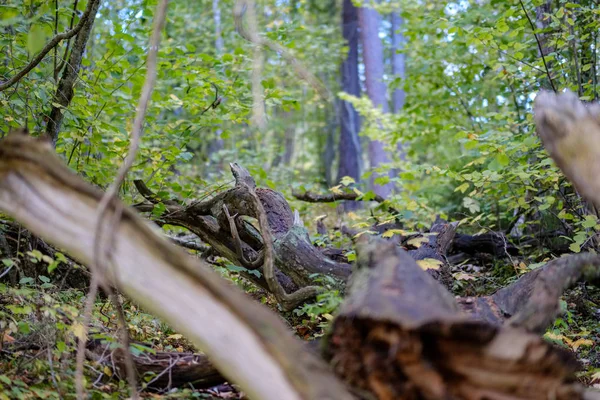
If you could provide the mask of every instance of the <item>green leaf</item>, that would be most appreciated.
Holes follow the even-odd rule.
[[[24,321],[20,321],[18,324],[18,328],[19,332],[25,334],[29,334],[30,332],[30,327],[28,323]]]
[[[355,183],[355,181],[352,177],[346,176],[345,176],[340,179],[340,183],[344,186],[348,186]]]
[[[41,25],[35,24],[30,28],[27,39],[27,48],[30,54],[33,55],[39,52],[43,48],[46,42],[47,38],[45,29]]]
[[[570,250],[575,253],[579,253],[581,250],[581,249],[580,245],[576,243],[572,243],[569,247]]]
[[[469,183],[464,183],[456,188],[455,188],[454,192],[461,191],[459,192],[464,193],[469,189],[470,185]]]
[[[594,227],[597,223],[597,219],[593,216],[589,215],[587,215],[581,225],[585,228],[590,228]]]
[[[56,344],[57,350],[61,353],[65,352],[67,348],[67,346],[65,342],[63,341],[58,341]]]

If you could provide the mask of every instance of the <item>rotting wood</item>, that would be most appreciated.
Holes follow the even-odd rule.
[[[537,336],[522,329],[479,321],[460,311],[452,295],[420,268],[410,256],[393,243],[362,237],[358,246],[358,269],[352,278],[349,293],[328,336],[325,353],[337,374],[341,376],[365,397],[369,395],[382,400],[401,400],[416,399],[439,400],[449,398],[472,400],[544,400],[550,398],[558,400],[571,400],[597,398],[597,393],[586,390],[576,382],[574,374],[578,365],[573,355],[565,350],[553,347]]]
[[[262,271],[257,265],[263,260],[261,253],[263,245],[260,233],[252,225],[240,217],[245,215],[254,218],[258,216],[252,204],[252,198],[239,174],[233,169],[243,167],[232,164],[232,173],[236,179],[235,186],[216,195],[210,199],[185,205],[175,200],[164,201],[166,211],[156,222],[184,227],[200,237],[202,241],[212,246],[217,253],[237,264]],[[274,239],[274,263],[278,281],[288,293],[313,285],[315,274],[327,275],[337,280],[341,289],[353,268],[347,263],[334,261],[327,257],[324,252],[312,245],[307,230],[295,223],[291,208],[283,196],[274,190],[256,187],[255,191],[265,212]],[[139,211],[151,211],[158,200],[154,194],[139,180],[134,182],[139,192],[148,200],[135,206]],[[269,291],[269,286],[252,275],[243,275]],[[231,231],[234,223],[237,231]],[[255,183],[248,173],[247,178]]]

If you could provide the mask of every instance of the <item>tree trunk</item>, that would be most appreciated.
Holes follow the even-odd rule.
[[[361,7],[358,11],[361,41],[367,93],[372,102],[374,107],[380,107],[384,113],[390,112],[386,95],[386,85],[384,81],[384,57],[383,44],[379,36],[379,22],[380,18],[378,12],[371,8]],[[384,143],[377,140],[371,140],[369,143],[369,158],[371,170],[381,165],[391,161],[384,147]],[[384,185],[376,185],[373,179],[379,175],[373,174],[371,180],[372,187],[375,193],[385,198],[391,194],[393,187],[393,183],[388,183]]]
[[[215,49],[217,56],[221,56],[223,52],[224,44],[222,35],[221,20],[221,14],[220,9],[219,0],[212,0],[213,19],[215,27]],[[208,148],[208,155],[207,153],[208,162],[211,163],[212,162],[211,155],[218,152],[223,148],[222,129],[217,129],[214,133],[216,137],[209,141]]]
[[[87,42],[90,36],[98,9],[100,0],[88,0],[94,2],[91,7],[91,11],[88,19],[76,37],[74,45],[58,85],[56,93],[53,100],[54,104],[50,112],[46,128],[46,133],[52,141],[53,145],[56,145],[65,110],[69,105],[74,95],[74,88],[81,65]]]
[[[360,125],[360,117],[352,104],[346,101],[339,100],[340,108],[340,128],[338,181],[346,175],[358,181],[360,177],[362,168],[362,151],[359,137]],[[352,0],[344,0],[342,15],[342,32],[348,47],[348,53],[341,67],[342,90],[347,93],[359,97],[360,91],[358,65],[358,47],[359,43],[358,22],[358,9],[353,5]]]
[[[406,77],[405,70],[405,54],[397,52],[404,50],[404,39],[403,35],[400,31],[402,28],[403,21],[398,12],[391,13],[391,28],[392,32],[391,36],[392,40],[392,53],[391,57],[392,63],[392,73],[395,78],[401,78],[404,83]],[[403,88],[396,88],[392,94],[392,101],[393,113],[399,113],[404,106],[406,94]]]

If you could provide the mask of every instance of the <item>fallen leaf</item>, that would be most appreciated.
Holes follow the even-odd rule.
[[[427,258],[422,260],[418,260],[417,263],[423,270],[427,270],[431,269],[434,270],[438,270],[443,264],[443,262],[436,259],[431,258]]]
[[[72,325],[71,329],[74,335],[79,339],[83,341],[87,341],[87,335],[85,327],[81,323],[77,322]]]
[[[579,347],[584,346],[584,347],[588,347],[593,345],[593,341],[589,339],[580,338],[571,344],[571,348],[575,351],[577,351]]]
[[[408,239],[407,244],[416,248],[420,248],[422,244],[430,242],[429,241],[429,239],[425,237],[421,236],[409,240]]]
[[[16,340],[14,338],[7,333],[4,333],[3,335],[2,342],[7,343],[12,343]]]
[[[462,272],[454,274],[454,278],[457,280],[476,280],[476,278],[472,275]]]

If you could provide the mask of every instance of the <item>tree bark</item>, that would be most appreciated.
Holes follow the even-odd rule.
[[[390,242],[385,243],[362,236],[358,245],[358,264],[346,299],[333,325],[325,347],[325,353],[338,375],[343,377],[363,397],[370,395],[382,400],[411,399],[523,400],[552,398],[559,400],[587,399],[593,396],[574,380],[578,365],[573,355],[566,350],[554,347],[535,335],[522,330],[478,321],[461,312],[452,295],[419,267],[409,255]]]
[[[384,113],[390,112],[386,95],[386,85],[384,81],[384,57],[383,44],[379,36],[379,23],[380,17],[377,11],[373,8],[361,7],[358,11],[364,68],[365,68],[365,80],[367,93],[372,102],[374,107],[380,107]],[[371,169],[375,169],[380,165],[390,162],[390,158],[385,149],[383,142],[376,140],[371,140],[368,147],[370,165]],[[372,186],[375,193],[385,198],[389,197],[393,188],[393,184],[377,185],[373,182],[377,174],[373,174],[371,181]]]
[[[362,165],[362,150],[359,136],[360,126],[360,118],[358,113],[350,102],[339,100],[340,107],[340,126],[339,161],[337,179],[338,181],[346,175],[358,181],[361,175]],[[359,43],[358,20],[358,9],[353,5],[352,0],[344,0],[342,12],[342,34],[348,48],[348,52],[341,68],[342,90],[349,94],[359,97],[360,91],[358,65],[358,49]]]
[[[78,75],[87,43],[91,33],[100,2],[100,0],[88,0],[93,3],[89,17],[77,35],[68,61],[64,69],[52,102],[58,104],[52,106],[46,127],[46,133],[51,140],[54,146],[56,145],[65,110],[69,105],[74,95],[74,88]]]

